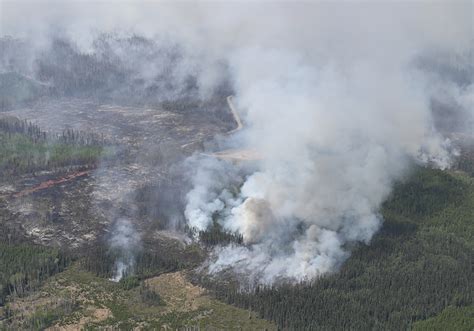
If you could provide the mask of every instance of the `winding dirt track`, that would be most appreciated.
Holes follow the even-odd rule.
[[[243,127],[243,125],[239,115],[232,101],[233,97],[234,96],[229,96],[228,95],[227,100],[228,105],[237,124],[237,128],[234,129],[228,132],[227,134],[232,134],[236,132],[241,130]]]
[[[209,154],[205,153],[201,153],[203,155],[229,161],[237,162],[258,160],[262,159],[261,155],[257,151],[253,149],[229,149]],[[227,96],[227,102],[229,107],[232,113],[234,119],[237,124],[236,128],[226,133],[226,135],[230,135],[235,133],[243,129],[243,125],[239,115],[232,101],[233,96]]]

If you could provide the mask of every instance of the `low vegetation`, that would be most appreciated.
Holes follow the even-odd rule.
[[[93,329],[108,328],[120,330],[130,330],[135,328],[165,330],[173,330],[186,327],[198,329],[275,330],[275,326],[271,323],[256,317],[255,313],[228,305],[211,298],[202,288],[192,285],[181,272],[168,273],[139,282],[139,285],[128,288],[119,283],[95,276],[89,272],[83,270],[79,264],[74,264],[65,271],[50,278],[41,288],[41,294],[17,299],[9,306],[9,321],[3,324],[3,328],[10,330],[25,329],[43,329],[49,326],[64,327],[71,329]],[[2,325],[0,320],[0,330]]]
[[[472,330],[473,326],[474,314],[474,306],[460,307],[449,306],[436,316],[423,321],[416,322],[413,326],[413,331],[433,331],[456,330]]]

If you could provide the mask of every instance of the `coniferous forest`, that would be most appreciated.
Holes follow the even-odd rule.
[[[474,331],[474,1],[272,1],[22,1],[0,0],[0,331],[35,330],[292,331],[400,331]]]
[[[451,330],[471,330],[474,324],[473,287],[474,225],[472,221],[474,208],[474,178],[460,173],[447,173],[438,170],[418,169],[409,179],[397,185],[390,198],[384,205],[382,212],[384,219],[383,228],[372,240],[370,245],[361,244],[353,248],[353,253],[339,271],[311,282],[296,285],[286,284],[270,287],[260,286],[249,292],[236,285],[232,288],[228,283],[222,284],[214,279],[200,278],[219,299],[240,307],[257,311],[261,317],[274,321],[282,330],[341,330],[345,329],[374,330],[429,329],[430,322],[419,322],[442,317]]]
[[[362,244],[352,248],[353,253],[337,272],[305,283],[268,286],[257,286],[250,291],[231,280],[224,281],[199,274],[190,276],[194,283],[204,287],[219,300],[257,313],[259,317],[272,321],[282,330],[301,330],[382,329],[386,330],[411,329],[429,330],[434,325],[448,325],[451,330],[471,330],[473,325],[473,299],[472,258],[474,250],[473,242],[474,179],[462,172],[448,172],[420,168],[403,182],[398,184],[383,208],[384,226],[368,245]],[[46,248],[28,242],[11,229],[3,228],[1,238],[0,279],[2,287],[1,304],[8,306],[9,298],[23,297],[40,289],[45,280],[79,260],[80,268],[106,280],[112,276],[114,263],[120,253],[112,251],[99,242],[81,255],[72,254],[60,249]],[[174,256],[154,253],[144,248],[137,256],[133,274],[139,278],[125,277],[119,284],[125,289],[138,288],[145,301],[160,305],[166,304],[149,289],[143,280],[163,273],[192,268],[198,265],[201,258],[191,252],[185,261],[182,255]],[[233,240],[231,235],[219,234],[219,228],[202,235],[206,246]],[[44,316],[36,315],[36,322]],[[43,318],[51,318],[50,312]],[[67,309],[74,307],[68,304]]]

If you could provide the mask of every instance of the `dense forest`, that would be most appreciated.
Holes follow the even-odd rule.
[[[398,184],[383,208],[384,225],[379,234],[374,237],[369,245],[360,244],[339,271],[311,282],[296,285],[284,284],[273,287],[257,287],[254,292],[242,291],[238,285],[221,284],[218,280],[205,278],[199,279],[220,299],[232,304],[259,312],[260,316],[276,322],[281,329],[296,330],[340,330],[345,329],[368,330],[395,330],[417,328],[417,322],[437,316],[454,330],[470,330],[474,327],[473,288],[474,225],[472,221],[474,209],[474,179],[462,173],[449,173],[438,170],[420,168],[406,181]]]
[[[420,167],[397,185],[381,211],[384,221],[381,231],[374,237],[369,245],[360,244],[352,248],[352,255],[338,271],[307,283],[293,284],[282,283],[272,287],[258,286],[252,291],[244,290],[235,280],[211,278],[200,273],[194,274],[192,278],[195,283],[205,287],[218,299],[232,305],[257,312],[260,317],[272,321],[282,330],[409,329],[430,330],[441,324],[457,330],[470,330],[474,327],[473,284],[474,229],[472,219],[474,212],[474,179],[471,172],[472,156],[469,150],[461,155],[451,172]],[[73,254],[62,248],[51,248],[34,244],[17,230],[1,224],[0,245],[0,307],[4,307],[3,318],[7,323],[13,315],[7,303],[16,297],[23,297],[39,290],[46,279],[65,270],[75,261],[80,269],[102,279],[113,278],[117,260],[124,258],[123,251],[110,249],[106,236],[100,238],[83,251]],[[0,122],[0,147],[15,153],[2,153],[1,172],[14,174],[74,165],[94,165],[104,148],[104,141],[98,137],[70,130],[53,137],[33,124],[13,118],[2,118]],[[194,269],[204,260],[204,252],[217,245],[243,242],[241,234],[227,233],[219,226],[216,213],[213,226],[196,234],[200,242],[188,246],[181,252],[163,247],[158,248],[151,242],[144,242],[141,248],[133,253],[133,266],[118,284],[126,291],[136,290],[143,303],[158,306],[164,304],[160,296],[146,285],[145,280],[165,273]],[[37,312],[22,324],[32,329],[42,329],[77,309],[74,298],[58,301],[54,309]],[[149,206],[147,188],[137,191],[135,199]],[[165,206],[156,206],[156,210],[146,211],[160,218],[167,217],[159,212]],[[180,192],[175,192],[168,199],[176,200]],[[62,158],[54,158],[55,152]]]
[[[133,267],[125,276],[134,276],[143,279],[156,276],[166,272],[171,272],[188,268],[196,267],[202,260],[202,253],[196,245],[188,245],[185,250],[181,252],[174,249],[168,249],[167,254],[163,254],[162,248],[157,246],[150,242],[144,241],[142,247],[133,253]],[[115,263],[124,257],[124,253],[128,254],[132,252],[126,252],[116,249],[110,248],[105,238],[101,238],[94,243],[82,254],[81,265],[83,269],[88,271],[99,277],[110,278],[114,275],[115,267]]]
[[[63,250],[45,247],[31,243],[27,239],[23,237],[20,231],[12,229],[0,224],[0,307],[5,305],[7,296],[24,296],[39,288],[42,281],[54,274],[62,271],[72,262],[72,256]]]
[[[396,186],[381,212],[384,222],[381,230],[368,245],[362,244],[349,248],[353,254],[338,271],[308,283],[294,284],[281,283],[272,287],[258,286],[252,291],[243,290],[236,280],[211,278],[198,272],[192,276],[193,281],[206,288],[218,299],[232,305],[257,312],[259,316],[274,322],[281,330],[332,330],[353,329],[362,330],[439,329],[474,330],[473,288],[474,224],[474,154],[471,143],[459,145],[461,152],[451,172],[420,167]],[[119,101],[121,97],[132,103],[158,105],[166,110],[183,112],[202,106],[197,98],[195,77],[186,77],[180,95],[156,95],[157,91],[173,91],[175,85],[162,85],[179,65],[179,48],[163,55],[157,45],[138,37],[122,38],[102,36],[96,41],[94,53],[85,54],[66,40],[57,40],[35,60],[32,76],[14,70],[24,64],[15,64],[14,55],[9,58],[12,71],[0,74],[0,110],[7,110],[42,97],[88,97]],[[73,267],[105,280],[113,278],[117,260],[124,258],[123,251],[111,249],[107,243],[107,236],[100,237],[79,254],[73,254],[64,249],[40,246],[23,237],[21,232],[0,224],[0,319],[5,319],[7,327],[12,314],[7,303],[36,292],[49,279]],[[0,175],[4,178],[47,170],[66,170],[76,167],[93,168],[113,151],[103,137],[69,129],[55,135],[45,132],[35,124],[10,117],[2,117],[0,121]],[[195,269],[205,258],[205,253],[217,245],[232,243],[242,244],[243,238],[239,233],[226,233],[215,219],[220,215],[214,215],[214,223],[208,230],[193,234],[200,242],[188,245],[181,253],[146,242],[133,255],[133,266],[117,285],[126,291],[136,291],[143,302],[156,307],[164,304],[162,298],[145,283],[146,279],[166,273]],[[170,182],[159,189],[168,193],[166,197],[158,199],[156,189],[151,185],[138,188],[133,199],[140,217],[156,219],[158,229],[167,229],[164,220],[179,214],[183,207],[179,202],[181,192]],[[167,71],[157,73],[150,81],[132,80],[119,83],[125,77],[134,77],[132,64],[124,62],[113,49],[135,46],[137,59],[160,56],[170,65]],[[30,329],[43,329],[77,309],[74,298],[56,302],[55,309],[38,310],[23,326]],[[14,40],[3,39],[0,43],[9,47],[7,54],[15,55],[23,45]],[[220,96],[212,107],[226,109]],[[218,112],[218,116],[227,119],[229,112]],[[226,95],[230,92],[224,87],[219,93]],[[185,227],[179,230],[193,232]]]
[[[222,227],[217,221],[218,215],[213,215],[213,222],[212,226],[207,229],[208,230],[199,231],[198,236],[200,242],[207,246],[225,245],[231,243],[243,244],[243,236],[239,233],[230,233],[225,231]]]
[[[474,324],[472,264],[474,231],[472,220],[474,205],[474,179],[463,172],[449,172],[419,167],[415,172],[397,185],[382,210],[384,221],[383,227],[369,245],[361,244],[354,248],[351,256],[337,273],[324,276],[309,283],[291,284],[279,284],[272,287],[258,286],[251,292],[243,290],[235,281],[221,280],[200,274],[194,274],[193,281],[206,287],[218,300],[257,312],[260,317],[273,321],[283,330],[330,330],[353,329],[362,330],[375,329],[394,330],[407,329],[426,330],[441,329],[472,330]],[[104,279],[112,278],[115,263],[122,252],[111,250],[106,244],[106,238],[100,239],[79,255],[72,255],[61,250],[34,245],[11,230],[2,228],[0,258],[0,278],[1,286],[0,306],[5,304],[8,297],[23,296],[40,287],[43,281],[52,275],[61,272],[78,258],[79,268]],[[163,305],[161,297],[143,282],[150,277],[179,270],[189,270],[199,265],[203,258],[202,250],[198,244],[189,245],[183,253],[176,255],[170,250],[157,249],[150,243],[145,242],[141,250],[135,253],[134,269],[120,281],[119,286],[125,291],[136,291],[143,302],[156,306]],[[39,311],[26,322],[33,329],[42,329],[76,309],[73,299],[59,302],[54,310]],[[203,247],[241,241],[241,236],[225,233],[217,226],[199,234]],[[7,304],[4,316],[8,321],[10,311]]]
[[[33,330],[233,330],[298,331],[355,330],[474,331],[474,74],[473,1],[392,2],[384,5],[346,1],[334,4],[316,1],[277,1],[228,4],[224,1],[115,1],[0,1],[0,331]]]

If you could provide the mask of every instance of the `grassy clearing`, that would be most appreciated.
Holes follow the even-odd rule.
[[[415,323],[413,327],[413,331],[442,331],[449,330],[466,331],[470,331],[474,330],[474,306],[462,307],[453,307],[451,306],[446,308],[439,314],[434,317],[428,319],[424,321],[420,321]]]
[[[267,321],[257,318],[254,313],[225,304],[214,299],[207,295],[204,289],[193,285],[187,280],[183,272],[178,272],[166,274],[143,281],[139,286],[130,287],[101,278],[83,270],[78,262],[65,271],[50,278],[40,290],[41,295],[34,295],[24,298],[17,298],[11,305],[13,320],[11,326],[18,327],[27,327],[36,316],[45,315],[49,324],[63,327],[88,329],[92,330],[107,327],[126,330],[138,327],[149,329],[169,328],[173,330],[187,326],[198,326],[204,329],[267,330],[272,330],[276,329],[274,325]],[[74,309],[70,310],[69,314],[64,314],[61,306],[48,310],[44,307],[51,306],[51,301],[59,299],[64,300],[74,298]],[[150,303],[150,298],[157,301]],[[145,291],[149,291],[147,295],[143,295]]]

